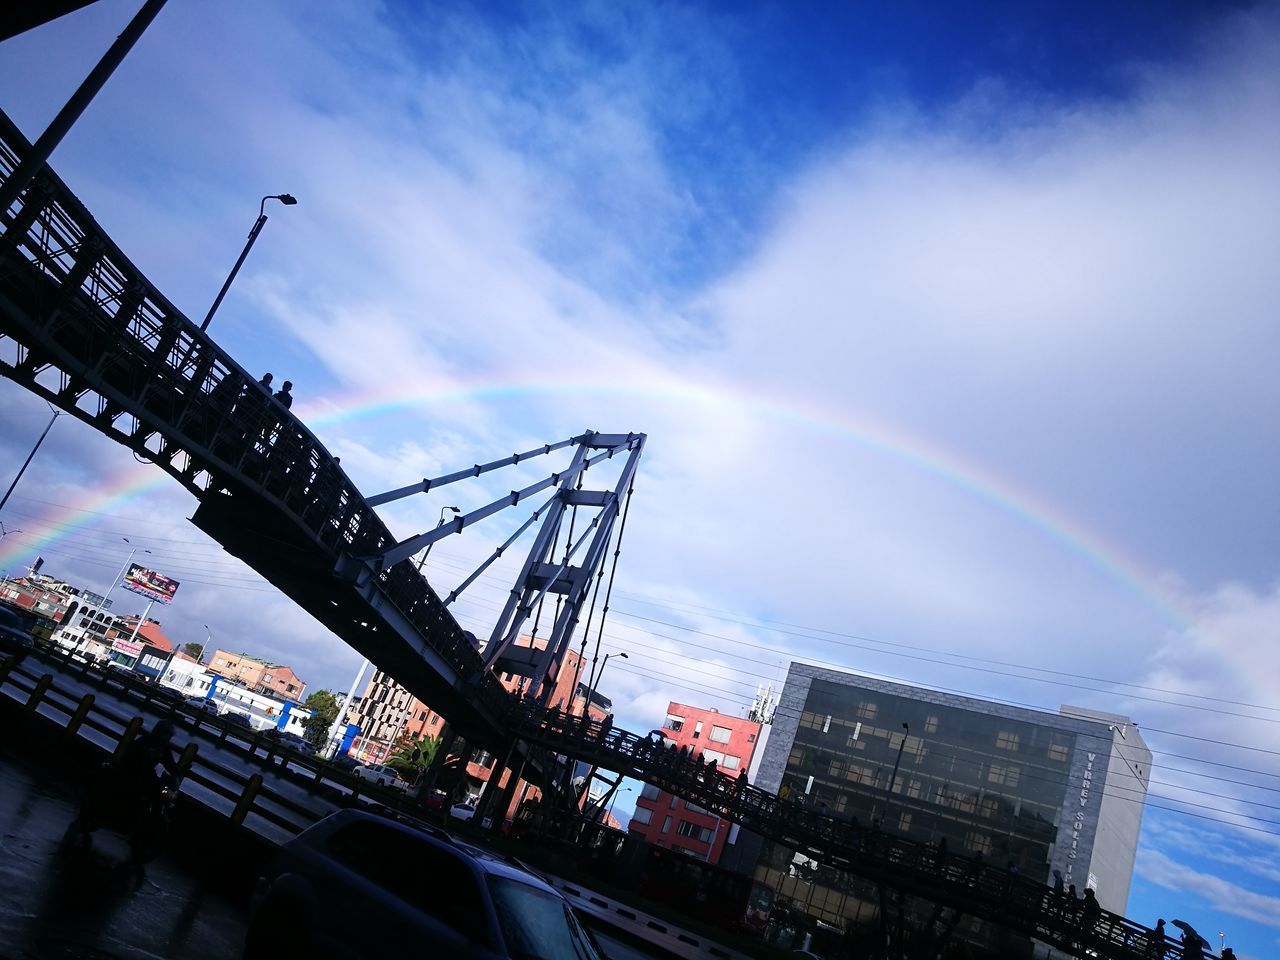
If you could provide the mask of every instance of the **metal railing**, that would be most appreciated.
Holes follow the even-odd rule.
[[[202,500],[233,489],[265,500],[311,542],[311,550],[332,570],[340,554],[371,555],[395,543],[393,536],[317,438],[171,302],[131,262],[60,179],[46,166],[10,210],[0,212],[0,342],[11,340],[8,356],[0,356],[0,372],[160,466]],[[377,587],[435,653],[470,684],[472,699],[491,711],[504,709],[509,695],[483,665],[464,632],[429,585],[408,563],[381,572]],[[0,182],[6,181],[30,145],[9,118],[0,111]]]
[[[940,853],[933,845],[872,829],[786,801],[718,771],[712,773],[661,741],[565,714],[520,707],[508,719],[516,736],[530,743],[654,785],[761,836],[815,859],[826,867],[841,870],[1028,935],[1076,957],[1146,960],[1162,945],[1171,957],[1178,948],[1174,941],[1157,937],[1152,930],[1107,910],[1087,911],[1084,901],[1055,893],[1051,887],[999,868],[953,854]]]
[[[45,651],[37,656],[64,662],[66,668],[104,692],[119,693],[124,699],[139,701],[154,718],[169,718],[190,726],[191,734],[242,756],[247,763],[263,769],[238,768],[201,753],[194,738],[185,752],[184,795],[276,842],[297,833],[338,807],[371,803],[402,815],[412,807],[403,793],[359,779],[327,763],[297,751],[277,741],[265,731],[250,731],[188,704],[159,687],[61,654]],[[0,660],[0,704],[9,701],[101,749],[108,756],[116,756],[145,723],[143,716],[122,714],[92,693],[79,695],[63,688],[52,673],[37,674],[27,667],[31,659],[18,666],[11,660]],[[288,780],[317,800],[311,805],[285,795],[265,781],[262,771]],[[279,829],[263,829],[264,822]]]

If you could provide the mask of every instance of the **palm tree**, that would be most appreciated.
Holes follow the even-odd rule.
[[[406,732],[399,738],[384,763],[394,768],[411,784],[416,785],[425,771],[429,768],[442,740],[438,737],[414,737]]]

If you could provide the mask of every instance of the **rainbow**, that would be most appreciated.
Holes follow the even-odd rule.
[[[951,485],[1045,535],[1141,599],[1171,626],[1186,630],[1194,618],[1177,608],[1155,577],[1143,570],[1140,564],[1076,520],[1030,493],[943,448],[868,417],[834,411],[790,397],[693,382],[668,373],[652,377],[647,370],[643,383],[629,384],[623,380],[514,382],[510,379],[441,385],[409,392],[391,387],[298,404],[297,413],[319,436],[326,429],[414,410],[431,411],[455,404],[468,405],[573,396],[591,397],[630,395],[692,408],[744,411],[858,445]],[[93,515],[143,498],[169,481],[162,472],[140,465],[129,465],[75,507],[59,508],[24,524],[26,536],[11,546],[0,542],[0,569],[14,569],[19,559],[29,563],[41,549],[94,522]]]

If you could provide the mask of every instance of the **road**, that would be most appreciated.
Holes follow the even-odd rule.
[[[219,879],[207,877],[199,856],[184,848],[187,837],[172,836],[169,853],[148,865],[142,882],[135,890],[122,866],[127,850],[123,839],[105,830],[96,834],[89,850],[63,840],[68,826],[76,817],[78,785],[85,781],[89,771],[66,769],[56,758],[36,755],[20,738],[0,739],[0,955],[9,960],[133,960],[231,958],[239,956],[247,922],[248,892],[255,871],[249,863],[241,872],[223,870]],[[307,785],[246,758],[243,742],[227,744],[179,723],[175,743],[180,747],[194,739],[201,755],[237,770],[259,770],[270,787],[315,812],[316,819],[337,808],[335,801],[307,790]],[[146,705],[113,688],[106,690],[75,672],[33,659],[25,665],[30,673],[54,672],[58,688],[76,699],[91,692],[97,705],[123,722],[136,715],[153,716]],[[608,960],[665,960],[675,955],[583,914]],[[231,802],[187,780],[182,793],[227,813]],[[275,843],[288,838],[284,829],[252,815],[245,825]],[[84,728],[83,733],[107,746],[106,735]],[[4,694],[14,695],[14,687],[4,684]],[[304,767],[293,772],[314,778]],[[63,723],[66,715],[52,712]]]

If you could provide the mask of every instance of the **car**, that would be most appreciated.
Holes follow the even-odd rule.
[[[429,810],[441,811],[446,809],[450,806],[447,793],[441,790],[433,790],[422,798],[422,805]]]
[[[355,766],[350,772],[356,777],[366,781],[380,785],[393,787],[404,790],[408,790],[408,784],[400,778],[398,771],[387,765],[376,763]]]
[[[0,607],[0,654],[14,658],[19,664],[34,648],[34,641],[24,619],[8,607]]]
[[[197,696],[188,696],[183,699],[183,704],[193,710],[198,710],[214,714],[218,714],[218,708],[215,702],[205,697]]]
[[[316,752],[316,747],[303,737],[295,733],[283,731],[274,728],[265,734],[279,745],[290,749],[307,756],[314,756]]]
[[[329,763],[340,770],[347,772],[354,772],[355,769],[360,766],[359,761],[347,754],[338,754],[329,759]]]
[[[257,882],[245,946],[246,960],[292,956],[386,957],[402,955],[406,944],[430,944],[430,956],[492,960],[536,957],[542,960],[600,960],[601,954],[563,895],[517,863],[455,841],[444,831],[348,808],[333,814],[285,842]]]
[[[248,715],[234,710],[227,710],[221,714],[222,719],[230,725],[244,728],[252,731],[254,729]]]
[[[462,801],[451,806],[449,812],[451,818],[464,822],[470,821],[476,815],[476,808],[474,802],[470,801]]]

